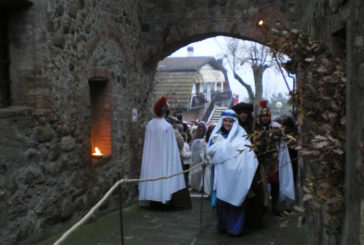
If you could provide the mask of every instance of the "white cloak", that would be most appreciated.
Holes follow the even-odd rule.
[[[140,179],[149,178],[153,178],[171,175],[182,171],[182,166],[178,147],[175,134],[172,126],[163,118],[155,118],[148,122],[146,127],[141,170]],[[186,187],[183,173],[171,178],[153,181],[141,182],[139,184],[139,200],[157,201],[160,202],[165,203],[171,199],[172,194]]]
[[[289,154],[288,148],[285,142],[281,141],[280,144],[278,153],[279,171],[279,199],[282,200],[288,199],[295,200],[295,196],[294,183],[292,166]]]
[[[278,170],[279,174],[279,200],[284,200],[288,199],[295,200],[295,194],[294,183],[292,165],[291,160],[289,154],[288,148],[286,144],[283,140],[279,143],[278,156],[278,160],[279,166]],[[272,121],[270,125],[271,127],[280,128],[282,128],[280,124],[274,121]]]
[[[209,158],[209,163],[215,165],[214,176],[214,182],[213,189],[216,190],[216,197],[235,206],[240,206],[243,202],[249,190],[257,168],[258,166],[258,162],[254,152],[248,147],[245,145],[251,145],[251,143],[247,137],[246,131],[240,126],[235,117],[233,126],[226,140],[218,132],[222,125],[223,116],[215,127],[211,135],[207,151]]]
[[[203,190],[206,195],[210,195],[210,184],[211,166],[207,165],[204,170],[204,176],[202,175],[203,173],[203,166],[198,167],[190,171],[189,174],[190,185],[193,190],[197,190],[198,192],[203,186]],[[206,143],[204,138],[202,139],[195,139],[192,144],[191,149],[192,152],[191,157],[191,167],[192,167],[197,164],[203,162],[206,158]]]

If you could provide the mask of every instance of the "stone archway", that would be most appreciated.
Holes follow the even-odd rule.
[[[253,10],[255,7],[250,6],[251,11],[246,11],[244,17],[240,16],[245,22],[243,23],[235,18],[224,18],[221,16],[214,17],[197,19],[193,24],[191,19],[183,19],[186,23],[177,23],[166,25],[162,25],[164,29],[159,25],[157,25],[159,33],[156,37],[162,45],[158,45],[152,42],[146,47],[145,66],[151,68],[155,66],[159,60],[180,47],[192,42],[216,35],[225,35],[267,44],[277,50],[286,54],[298,63],[298,67],[303,64],[308,71],[300,71],[304,79],[322,78],[323,80],[328,79],[328,73],[333,73],[335,82],[339,87],[335,91],[341,95],[340,100],[332,103],[345,101],[345,81],[341,79],[345,77],[343,66],[335,67],[334,62],[340,63],[340,60],[334,60],[326,50],[322,49],[322,46],[315,42],[313,42],[306,36],[302,36],[299,31],[294,31],[289,34],[297,35],[297,39],[291,40],[283,37],[289,32],[276,30],[275,42],[269,43],[271,37],[267,38],[267,34],[256,24],[261,17],[268,24],[266,28],[268,30],[278,22],[283,23],[286,21],[285,25],[289,27],[295,24],[288,21],[289,15],[277,10],[277,8],[269,8],[259,14]],[[312,218],[312,223],[316,225],[313,230],[317,244],[336,244],[340,242],[342,226],[335,223],[342,220],[344,215],[343,200],[343,191],[342,187],[344,179],[344,159],[343,155],[344,149],[344,140],[343,136],[345,127],[341,120],[345,115],[345,111],[337,107],[333,106],[331,113],[340,113],[333,116],[330,112],[322,114],[322,121],[327,120],[331,116],[332,129],[336,129],[340,135],[333,138],[332,142],[328,142],[327,138],[316,139],[313,133],[309,141],[323,144],[338,143],[335,149],[336,153],[340,152],[336,170],[341,169],[341,172],[335,176],[335,185],[327,187],[337,195],[339,206],[334,211],[330,209],[329,212],[320,212],[319,207],[313,208],[315,214]],[[303,101],[308,102],[310,97],[305,97],[305,93],[301,93],[297,100],[300,104],[302,113],[307,113],[315,109],[312,105],[306,106],[301,105]],[[333,229],[337,232],[328,231],[318,226],[329,224],[332,218],[328,213],[336,212],[334,215],[336,219],[333,225]],[[319,103],[325,100],[330,100],[330,95],[318,92],[317,95],[319,99],[313,103]],[[150,32],[150,24],[154,22],[150,18],[148,23],[142,23],[142,31],[146,32]],[[326,62],[327,68],[323,70],[322,66],[318,65],[317,61]],[[312,84],[307,87],[301,87],[301,91],[309,89]],[[321,167],[326,168],[327,166],[322,165],[315,170],[322,171]],[[317,135],[325,133],[322,131],[316,131]],[[295,41],[303,42],[298,45],[294,45]],[[335,68],[338,68],[338,74],[334,74]],[[325,177],[331,179],[332,176],[327,175]],[[273,18],[271,13],[276,13]],[[285,46],[283,42],[289,42]],[[327,96],[324,98],[320,98],[320,96]],[[216,7],[215,11],[220,8]],[[167,16],[164,21],[168,20]],[[211,19],[211,23],[207,21]]]
[[[144,44],[140,52],[146,66],[153,66],[158,61],[175,50],[189,43],[204,39],[212,36],[221,35],[236,37],[261,43],[264,43],[264,37],[257,24],[260,19],[264,19],[267,26],[271,26],[277,22],[285,23],[289,27],[295,27],[298,16],[291,6],[298,5],[293,1],[275,1],[275,5],[262,1],[239,1],[212,0],[208,1],[187,1],[183,4],[179,2],[174,4],[173,1],[156,1],[153,3],[142,3],[143,7],[140,13],[141,25],[141,30],[140,34],[141,40]]]
[[[342,244],[364,244],[364,190],[363,186],[364,160],[364,118],[361,110],[364,104],[364,35],[363,22],[364,2],[360,0],[309,0],[305,1],[289,0],[197,0],[75,1],[66,0],[50,2],[35,1],[23,16],[14,15],[9,19],[10,51],[13,90],[21,100],[14,108],[0,109],[1,138],[0,147],[2,160],[0,171],[9,181],[0,181],[0,186],[5,187],[2,198],[14,206],[2,210],[6,219],[1,226],[2,239],[14,243],[24,239],[37,239],[56,227],[67,226],[59,220],[60,208],[67,214],[72,213],[75,220],[84,208],[90,207],[92,203],[111,183],[120,169],[128,176],[136,177],[140,160],[143,130],[148,113],[146,102],[149,92],[149,86],[144,86],[152,79],[156,62],[178,48],[194,41],[210,36],[221,34],[260,42],[264,42],[255,25],[258,18],[264,18],[269,26],[278,20],[290,27],[307,30],[322,42],[330,45],[334,32],[337,38],[346,37],[345,42],[340,42],[346,49],[348,78],[346,104],[347,118],[346,145],[346,191],[345,195],[346,209]],[[115,88],[114,129],[112,140],[115,151],[110,164],[99,166],[102,184],[96,184],[94,190],[85,185],[87,178],[80,178],[80,173],[86,172],[85,163],[89,156],[87,146],[81,144],[90,140],[86,126],[89,118],[87,88],[89,58],[99,42],[112,39],[119,48],[106,52],[106,59]],[[130,109],[135,107],[139,110],[140,119],[136,124],[131,122]],[[71,189],[66,191],[71,195],[64,199],[57,198],[65,190],[64,183],[70,183]],[[33,177],[27,181],[17,176],[18,171]],[[28,192],[41,194],[28,196],[21,191],[16,193],[18,186]],[[131,201],[137,188],[130,188],[128,200]],[[42,173],[41,181],[34,185],[36,178],[38,172]],[[21,201],[24,196],[29,204],[25,210]],[[113,62],[122,59],[119,67]],[[36,213],[29,206],[39,207]],[[5,0],[0,3],[6,5],[11,0]],[[65,205],[70,202],[76,206]],[[19,105],[34,106],[30,108]],[[23,102],[24,93],[27,99]],[[42,177],[49,174],[49,178]]]

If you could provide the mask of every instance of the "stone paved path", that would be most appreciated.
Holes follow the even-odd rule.
[[[193,205],[193,210],[171,210],[165,211],[142,208],[135,205],[124,209],[123,213],[124,217],[124,231],[125,241],[124,245],[140,245],[144,244],[157,245],[227,245],[234,244],[253,245],[304,245],[309,244],[309,237],[305,225],[298,227],[297,218],[290,218],[288,225],[284,228],[280,228],[278,218],[269,213],[265,217],[265,224],[263,228],[259,230],[246,230],[246,233],[240,237],[231,237],[226,234],[219,234],[215,228],[216,221],[214,212],[208,205],[207,198],[203,202],[203,214],[201,232],[200,227],[199,216],[201,199],[194,196],[192,199]],[[119,216],[119,212],[114,212],[82,227],[74,233],[65,241],[64,245],[114,245],[121,244],[120,239]],[[36,245],[45,245],[52,244],[62,234],[59,234]]]

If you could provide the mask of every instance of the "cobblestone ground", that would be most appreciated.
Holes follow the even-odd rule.
[[[187,210],[169,210],[165,211],[142,208],[136,205],[123,209],[124,231],[124,245],[140,245],[144,244],[157,245],[163,244],[174,245],[228,245],[232,244],[255,245],[304,245],[309,244],[309,238],[306,225],[299,226],[297,217],[290,217],[287,227],[281,228],[279,224],[282,218],[278,218],[269,213],[265,216],[264,227],[259,230],[248,230],[240,237],[231,237],[226,234],[219,234],[215,228],[216,223],[215,212],[208,205],[207,198],[202,201],[202,222],[200,227],[200,216],[201,198],[192,197],[193,209]],[[92,245],[112,245],[121,244],[119,220],[119,213],[115,212],[98,219],[83,226],[69,237],[63,244],[68,245],[77,245],[83,244]],[[51,244],[62,235],[60,234],[36,244],[39,245],[46,245]]]

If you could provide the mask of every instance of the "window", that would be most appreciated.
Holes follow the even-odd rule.
[[[200,91],[200,83],[196,83],[196,93],[199,93]]]
[[[204,86],[203,91],[205,93],[209,92],[208,91],[208,88],[209,84],[210,83],[206,82],[204,83],[203,84],[203,88]]]
[[[7,25],[8,27],[7,9],[0,5],[0,108],[2,108],[10,106],[11,101],[10,92],[10,84],[9,67],[9,63],[8,36],[8,30]]]
[[[221,81],[220,83],[219,81],[217,84],[217,89],[215,89],[219,92],[221,92],[223,90],[222,85]]]
[[[89,80],[90,95],[91,105],[91,141],[92,153],[96,152],[95,148],[97,147],[101,152],[105,156],[111,156],[111,110],[110,101],[111,97],[110,84],[106,78],[95,77]]]
[[[347,56],[346,55],[346,28],[343,28],[339,30],[332,34],[332,38],[331,45],[332,51],[335,55],[343,57]]]

